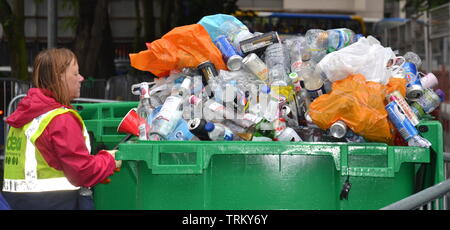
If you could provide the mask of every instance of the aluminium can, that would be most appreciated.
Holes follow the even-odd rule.
[[[250,53],[242,60],[243,64],[254,74],[260,79],[263,81],[267,81],[268,77],[268,69],[265,63],[254,53]]]
[[[423,88],[418,73],[417,68],[415,64],[410,62],[406,62],[403,64],[404,74],[405,72],[405,77],[407,81],[407,85],[406,96],[409,100],[414,101],[418,100],[423,94]]]
[[[190,132],[196,136],[201,140],[211,140],[209,137],[208,132],[205,130],[206,120],[198,118],[190,119],[187,125]]]
[[[347,126],[343,121],[339,120],[337,121],[331,125],[330,129],[330,133],[333,137],[338,138],[342,138],[346,135],[347,131]]]
[[[251,53],[256,53],[260,54],[260,53],[264,52],[267,47],[275,43],[279,43],[280,41],[279,37],[277,32],[273,31],[266,33],[247,39],[240,42],[240,48],[243,54],[247,55]]]
[[[222,54],[223,61],[224,60],[227,64],[227,66],[229,70],[235,71],[239,70],[242,66],[242,58],[224,35],[219,35],[221,36],[218,36],[214,42],[214,43],[218,48]]]
[[[391,101],[390,103],[385,106],[386,110],[388,114],[390,120],[401,135],[406,141],[415,136],[419,134],[417,130],[407,117],[402,112],[400,107],[396,101]]]
[[[197,68],[200,73],[202,77],[202,81],[204,85],[207,85],[209,80],[214,78],[214,77],[218,76],[218,74],[217,70],[212,62],[208,61],[206,61],[199,64]]]
[[[396,101],[403,113],[411,122],[414,126],[418,125],[419,124],[419,120],[418,118],[406,101],[401,93],[397,90],[395,90],[387,96],[388,102],[395,101]]]

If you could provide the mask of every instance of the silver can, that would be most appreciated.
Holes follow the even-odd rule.
[[[339,120],[332,124],[330,128],[330,133],[333,137],[337,138],[341,138],[345,136],[347,132],[347,126],[344,122]]]
[[[268,69],[265,63],[254,53],[249,53],[242,61],[242,63],[254,74],[260,79],[263,81],[267,81],[268,77]]]
[[[233,55],[228,59],[227,64],[228,69],[232,71],[236,71],[242,68],[242,62],[243,58],[241,56],[237,55]]]
[[[406,88],[406,97],[411,101],[417,101],[423,94],[423,88],[419,85],[415,84],[411,84],[410,86]]]

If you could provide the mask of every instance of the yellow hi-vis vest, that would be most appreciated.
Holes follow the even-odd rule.
[[[49,166],[39,151],[35,146],[35,142],[45,129],[52,119],[58,115],[69,112],[73,113],[80,120],[83,127],[83,132],[86,146],[90,153],[90,145],[89,136],[83,121],[79,114],[75,110],[64,108],[57,108],[35,118],[31,122],[20,128],[11,127],[8,134],[7,142],[5,151],[4,172],[4,178],[3,191],[8,192],[40,192],[49,191],[72,190],[76,190],[80,188],[71,184],[65,176],[63,171],[57,170]]]

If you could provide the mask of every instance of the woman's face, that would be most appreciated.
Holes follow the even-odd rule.
[[[68,88],[70,97],[72,101],[72,99],[80,97],[80,93],[81,83],[84,79],[79,73],[79,69],[78,64],[74,58],[69,65],[64,74],[66,83],[67,83]]]

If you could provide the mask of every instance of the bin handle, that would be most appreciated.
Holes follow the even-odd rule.
[[[429,149],[425,148],[415,147],[389,146],[381,146],[377,147],[369,146],[356,146],[348,145],[348,151],[342,151],[340,157],[340,166],[341,176],[356,176],[379,177],[395,177],[395,173],[399,172],[401,164],[406,162],[419,163],[426,163],[430,162],[430,156]],[[349,164],[348,155],[355,154],[367,156],[373,151],[384,152],[387,157],[387,167],[372,167],[350,166]]]
[[[195,145],[192,146],[184,145],[181,146],[171,145],[161,146],[153,146],[153,150],[151,168],[153,174],[203,174],[204,156],[204,150],[203,146]],[[163,154],[188,154],[195,157],[195,163],[181,164],[164,164],[161,158]]]

